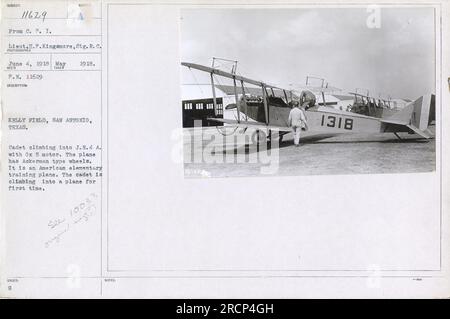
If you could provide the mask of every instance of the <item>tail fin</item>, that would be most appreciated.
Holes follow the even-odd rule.
[[[425,95],[421,97],[413,102],[413,111],[411,117],[411,125],[412,125],[422,131],[425,131],[431,123],[431,122],[435,120],[435,97],[432,93],[428,95]]]
[[[407,127],[414,132],[426,138],[431,138],[431,133],[428,129],[429,125],[435,120],[435,94],[429,94],[423,96],[408,104],[404,108],[392,115],[381,120],[383,123],[397,125],[403,125]]]

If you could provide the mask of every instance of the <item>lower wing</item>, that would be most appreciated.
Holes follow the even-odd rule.
[[[238,121],[225,119],[215,118],[207,118],[208,121],[213,121],[226,124],[232,125],[236,127],[249,128],[249,127],[254,128],[264,129],[277,130],[283,132],[291,132],[291,127],[272,125],[266,125],[265,123],[259,122]]]

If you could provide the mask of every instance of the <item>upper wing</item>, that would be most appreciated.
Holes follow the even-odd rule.
[[[251,127],[255,128],[276,130],[284,132],[291,132],[291,127],[272,125],[267,125],[263,123],[259,122],[240,121],[240,122],[233,120],[224,119],[216,118],[207,118],[207,120],[214,121],[226,124],[229,124],[234,126],[246,128]]]
[[[233,79],[261,87],[263,86],[269,89],[279,89],[283,90],[284,89],[261,81],[255,80],[245,77],[228,72],[218,69],[206,66],[193,63],[183,62],[181,62],[181,65],[186,67],[213,74],[227,78]]]
[[[223,92],[228,95],[234,95],[235,93],[235,87],[231,85],[215,85],[215,87]],[[246,93],[257,96],[262,96],[262,89],[257,87],[245,87],[244,89],[245,93]],[[276,88],[273,89],[275,97],[284,98],[284,94],[283,90]],[[289,91],[288,90],[287,94],[291,94],[292,93],[293,98],[298,98],[298,95]],[[242,94],[242,89],[238,87],[238,94]]]

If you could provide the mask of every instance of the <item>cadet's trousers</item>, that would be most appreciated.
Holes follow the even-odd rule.
[[[293,126],[292,128],[294,139],[294,143],[295,145],[299,145],[300,140],[301,128],[300,126]]]

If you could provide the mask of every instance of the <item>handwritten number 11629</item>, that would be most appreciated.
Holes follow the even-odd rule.
[[[44,22],[47,15],[47,11],[40,11],[42,12],[36,11],[26,10],[25,12],[24,10],[21,18],[24,19],[31,19],[42,20],[42,22]]]

